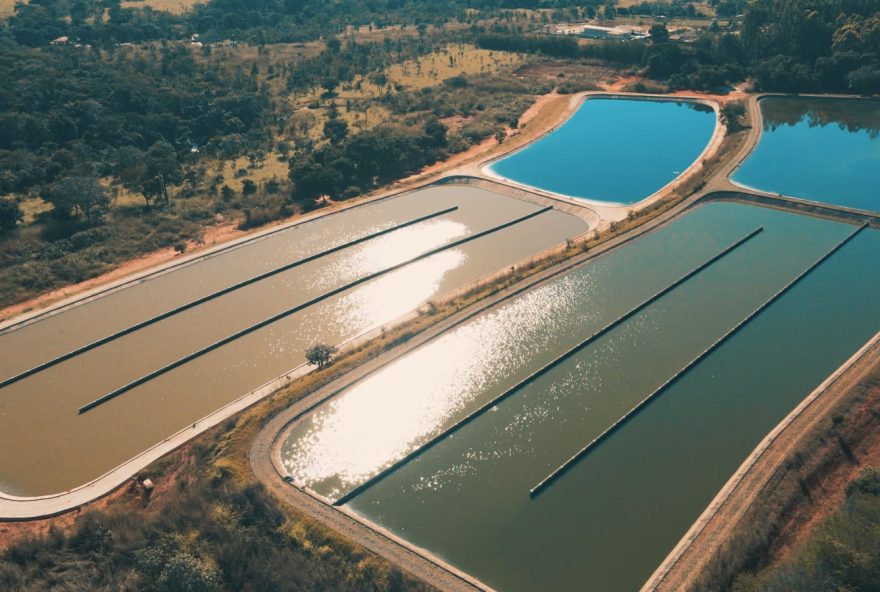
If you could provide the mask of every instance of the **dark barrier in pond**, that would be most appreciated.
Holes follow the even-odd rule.
[[[430,250],[407,260],[365,276],[279,313],[198,350],[190,354],[139,378],[79,408],[78,412],[82,414],[130,390],[182,365],[237,339],[338,294],[421,260],[525,221],[553,209],[547,206],[515,219]]]
[[[653,400],[674,384],[730,338],[758,316],[767,308],[854,238],[868,226],[867,221],[841,241],[802,272],[747,316],[671,377],[658,388],[642,400],[615,422],[530,490],[529,495],[534,498],[564,474],[570,468],[620,428]]]
[[[579,343],[485,404],[451,426],[424,444],[338,499],[333,505],[343,505],[389,474],[415,458],[456,431],[513,394],[540,376],[546,373],[641,311],[762,232],[765,228],[759,227],[738,240],[672,283],[589,336],[586,340]]]
[[[456,211],[458,207],[454,206],[440,211],[417,218],[330,248],[229,286],[177,307],[100,339],[92,342],[40,364],[6,379],[0,381],[0,389],[58,364],[129,334],[234,291],[310,262],[401,229]]]

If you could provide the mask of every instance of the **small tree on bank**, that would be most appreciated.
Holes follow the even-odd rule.
[[[335,346],[322,343],[318,343],[307,349],[305,354],[307,361],[310,365],[314,365],[321,369],[330,364],[338,350]]]

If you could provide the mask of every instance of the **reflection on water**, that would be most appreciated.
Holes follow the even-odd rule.
[[[575,296],[569,279],[531,292],[510,306],[495,311],[459,328],[363,380],[348,392],[306,419],[295,428],[283,452],[284,462],[290,473],[309,486],[327,496],[337,497],[409,452],[414,445],[431,437],[466,413],[489,387],[508,377],[521,367],[528,354],[524,344],[537,344],[551,336],[550,331]],[[368,307],[375,306],[375,298],[387,297],[387,286],[377,287],[376,293],[351,295]]]
[[[337,312],[337,321],[340,325],[349,327],[352,332],[358,333],[392,320],[403,312],[415,309],[419,305],[435,295],[446,273],[464,264],[468,256],[460,249],[452,249],[414,263],[371,282],[361,289],[351,292],[341,299],[336,307]]]
[[[880,181],[880,102],[862,100],[779,98],[768,98],[760,101],[764,127],[759,143],[753,152],[734,174],[733,181],[759,190],[844,206],[874,211],[880,210],[880,196],[877,192]]]
[[[324,265],[313,281],[313,285],[323,292],[356,279],[395,265],[468,234],[467,226],[457,221],[445,219],[436,219],[398,230],[392,233],[370,241],[353,249],[344,251],[328,265]]]
[[[872,140],[880,134],[880,103],[872,100],[824,99],[803,99],[775,98],[762,100],[760,104],[764,131],[773,131],[782,126],[794,127],[804,123],[811,127],[833,126],[850,133],[865,131]]]
[[[747,312],[742,306],[751,305],[801,264],[805,253],[818,256],[820,247],[809,229],[828,223],[799,218],[786,226],[787,215],[734,204],[715,204],[697,210],[660,233],[655,233],[537,289],[530,291],[455,329],[371,375],[295,426],[284,444],[282,456],[290,474],[322,495],[335,498],[350,490],[550,360],[698,264],[758,224],[774,224],[779,228],[773,237],[761,239],[779,245],[780,251],[771,261],[758,259],[736,274],[703,288],[708,297],[719,302],[750,293],[738,306],[729,306],[704,324],[708,331],[718,322],[732,324]],[[581,388],[604,389],[619,372],[621,354],[632,349],[631,343],[620,349],[618,337],[632,335],[636,348],[655,320],[654,314],[641,314],[616,331],[617,338],[604,340],[585,355],[577,355],[576,364],[588,373],[572,379]],[[531,414],[551,413],[548,407],[561,403],[553,396],[527,411]],[[660,344],[652,363],[665,360],[672,348]],[[643,390],[660,384],[632,382],[634,400]],[[366,407],[377,410],[368,422],[358,410]],[[563,392],[566,381],[549,385],[550,393]],[[681,340],[686,344],[701,333],[695,332]],[[705,345],[697,338],[694,355]],[[723,230],[717,226],[719,217],[726,219]],[[640,372],[647,375],[647,368],[641,363]],[[699,276],[690,283],[701,285]]]
[[[765,236],[639,316],[640,323],[628,323],[502,404],[355,498],[349,507],[504,592],[591,589],[614,592],[637,590],[760,438],[804,396],[880,327],[880,269],[876,257],[880,232],[865,232],[686,376],[535,500],[528,496],[531,487],[777,289],[852,228],[821,222],[802,228],[815,244],[799,256],[786,251],[785,242],[772,240],[780,227],[769,227]],[[753,285],[741,293],[734,286],[753,276]],[[772,269],[778,257],[791,257],[789,264]]]

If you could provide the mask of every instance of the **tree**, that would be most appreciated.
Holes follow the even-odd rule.
[[[659,23],[651,26],[649,31],[650,37],[652,42],[657,43],[663,43],[669,41],[670,36],[669,31],[665,24],[666,23]]]
[[[325,122],[323,129],[323,134],[325,138],[333,144],[338,144],[347,137],[349,130],[347,123],[343,119],[333,118]]]
[[[745,107],[741,101],[735,101],[724,104],[721,110],[721,122],[727,127],[728,131],[732,133],[743,129],[741,118],[745,113]]]
[[[177,155],[173,147],[165,141],[160,140],[152,145],[139,163],[123,171],[121,175],[125,185],[142,193],[148,207],[153,200],[166,204],[170,202],[168,185],[180,182],[182,177]]]
[[[320,370],[331,363],[338,350],[335,346],[322,343],[318,343],[308,348],[305,353],[307,361],[310,365],[316,365]]]
[[[431,119],[425,126],[425,133],[427,137],[431,139],[431,144],[435,147],[445,147],[447,144],[447,136],[448,128],[436,119]]]
[[[18,202],[9,198],[0,198],[0,234],[4,234],[14,230],[18,223],[23,220],[23,213]]]
[[[47,187],[43,194],[43,198],[53,205],[53,214],[60,219],[67,219],[79,214],[83,216],[90,221],[100,220],[108,211],[110,204],[110,197],[106,188],[93,177],[81,176],[63,178]]]
[[[246,196],[253,195],[257,190],[257,186],[254,181],[249,179],[245,179],[242,183],[242,194]]]

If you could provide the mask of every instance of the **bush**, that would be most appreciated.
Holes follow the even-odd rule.
[[[17,201],[9,198],[0,198],[0,235],[7,233],[15,229],[18,224],[22,221],[24,216],[19,204]]]

